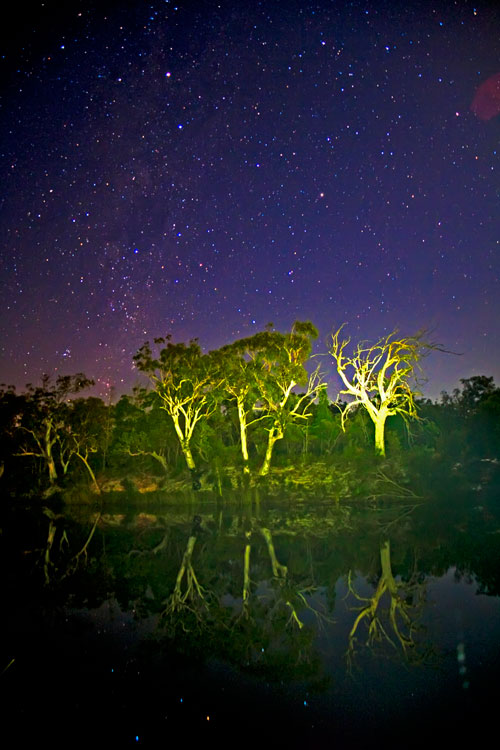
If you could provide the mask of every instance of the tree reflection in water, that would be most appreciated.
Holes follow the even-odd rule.
[[[125,677],[120,699],[125,706],[142,705],[147,716],[152,695],[167,695],[174,706],[181,675],[193,675],[182,682],[184,693],[197,690],[198,673],[210,684],[212,666],[223,665],[243,694],[250,679],[267,693],[291,696],[289,720],[306,721],[296,706],[321,706],[321,722],[329,730],[359,704],[383,718],[391,709],[404,715],[457,700],[455,691],[475,697],[487,664],[496,670],[499,621],[482,615],[486,604],[491,614],[499,589],[500,549],[498,543],[499,510],[483,494],[482,505],[457,496],[445,514],[427,504],[403,506],[400,499],[378,508],[302,504],[272,507],[271,502],[204,505],[139,512],[60,513],[31,515],[3,537],[5,561],[17,561],[16,565],[5,566],[7,589],[6,624],[9,635],[3,661],[11,690],[10,709],[19,703],[34,674],[57,669],[61,686],[73,680],[81,702],[98,690],[106,666],[113,666],[113,690],[119,673]],[[214,688],[209,694],[221,719],[239,715],[236,700],[228,709],[227,696]],[[476,627],[491,632],[491,652],[486,662],[483,633],[476,646],[470,623],[473,609]],[[462,607],[466,621],[463,636],[453,631],[453,607]],[[362,667],[362,679],[354,682],[346,671],[345,656],[349,665]],[[70,629],[80,634],[77,647],[65,652]],[[151,692],[142,698],[143,675],[151,674]],[[441,663],[438,671],[428,641],[433,641]],[[393,654],[390,667],[374,658]],[[344,593],[347,580],[346,609],[335,598]],[[74,713],[62,689],[57,698]],[[463,687],[465,659],[467,645],[467,692]],[[31,661],[20,666],[28,647]],[[483,708],[478,700],[473,707],[479,716]],[[454,585],[452,569],[461,581]],[[460,599],[468,591],[466,607]],[[72,663],[71,676],[64,668]]]
[[[365,621],[368,625],[368,633],[366,645],[372,647],[376,642],[385,641],[397,649],[398,643],[407,657],[410,650],[416,649],[415,636],[424,603],[424,588],[415,571],[408,582],[396,581],[392,571],[391,560],[390,542],[387,538],[380,543],[380,552],[381,574],[376,589],[371,597],[362,597],[354,590],[351,571],[348,575],[348,594],[352,594],[362,605],[353,609],[360,610],[349,633],[349,642],[347,652],[348,663],[351,668],[356,651],[358,628]],[[384,606],[383,599],[387,592],[388,605]]]
[[[318,658],[313,654],[314,628],[305,626],[304,617],[309,612],[317,622],[330,621],[325,610],[310,603],[316,587],[304,581],[298,583],[291,578],[287,566],[279,561],[271,530],[253,518],[246,520],[246,528],[238,534],[242,549],[243,566],[232,566],[231,582],[223,576],[211,576],[210,545],[201,545],[196,562],[193,555],[200,536],[204,536],[200,517],[196,515],[177,574],[174,587],[160,615],[158,637],[166,636],[177,640],[189,634],[196,637],[189,646],[206,642],[211,654],[220,649],[220,654],[239,663],[260,668],[288,660],[287,671],[297,668],[301,673],[305,664],[318,664]],[[263,569],[262,544],[258,540],[264,540],[267,557],[267,572]],[[254,581],[252,575],[252,547],[255,548],[255,574],[260,579]],[[237,591],[239,587],[242,596],[236,598],[228,597],[228,590]],[[197,566],[204,581],[203,586],[194,566]]]

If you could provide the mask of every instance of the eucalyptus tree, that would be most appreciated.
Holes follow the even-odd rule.
[[[441,401],[444,406],[454,408],[461,416],[466,418],[471,416],[477,414],[481,406],[492,396],[498,394],[498,388],[496,388],[493,377],[481,376],[473,376],[469,378],[461,378],[460,381],[462,388],[455,388],[451,396],[443,391]]]
[[[441,407],[436,417],[441,423],[441,431],[448,448],[454,447],[453,443],[460,435],[458,456],[465,451],[470,457],[475,455],[494,458],[498,455],[500,444],[500,389],[495,385],[493,377],[481,375],[460,379],[461,389],[455,388],[451,396],[443,391],[441,399]]]
[[[106,428],[109,423],[109,414],[110,406],[105,404],[100,398],[92,397],[74,399],[68,406],[68,424],[60,438],[60,459],[65,474],[70,461],[73,457],[77,457],[82,462],[90,477],[94,489],[99,493],[100,490],[91,461],[91,456],[104,451],[108,437]]]
[[[388,416],[399,414],[405,421],[418,418],[415,398],[420,395],[416,388],[417,383],[416,374],[421,358],[432,349],[443,351],[440,347],[425,341],[422,334],[398,338],[395,331],[371,344],[364,342],[358,343],[350,354],[346,354],[346,350],[350,343],[350,338],[340,339],[342,325],[332,336],[332,343],[329,351],[335,362],[338,373],[345,388],[339,392],[348,396],[353,400],[340,406],[342,427],[345,431],[345,422],[350,412],[359,407],[365,408],[375,426],[375,452],[385,458],[385,427]]]
[[[175,463],[179,452],[179,443],[173,429],[173,425],[162,407],[162,402],[157,393],[143,388],[135,388],[132,396],[122,395],[115,408],[115,424],[113,438],[113,450],[115,454],[124,454],[132,456],[150,457],[161,466],[163,473],[167,472],[169,464]]]
[[[257,355],[267,341],[265,334],[256,334],[256,335],[239,340],[225,346],[211,354],[214,363],[219,370],[221,376],[222,390],[228,399],[235,404],[237,413],[239,434],[244,474],[249,474],[248,427],[266,418],[266,414],[258,413],[255,408],[259,393],[257,382],[257,372],[260,366]]]
[[[265,456],[259,474],[264,477],[269,472],[275,443],[283,438],[288,425],[306,421],[310,415],[310,405],[324,386],[317,368],[310,376],[304,366],[311,353],[312,343],[319,333],[310,321],[295,321],[290,332],[284,334],[269,329],[247,340],[247,353],[253,364],[252,371],[257,392],[256,410],[268,418],[268,436]],[[299,385],[305,387],[305,391],[294,398],[294,388]]]
[[[18,451],[20,437],[18,427],[20,416],[25,410],[25,397],[16,393],[15,386],[10,385],[0,384],[0,476],[2,476],[7,464]]]
[[[319,455],[326,454],[331,454],[338,439],[342,432],[339,415],[334,406],[330,402],[326,388],[322,388],[318,395],[318,401],[312,412],[312,418],[309,424],[309,438],[313,452],[316,451]]]
[[[196,427],[201,420],[208,419],[217,407],[217,401],[215,396],[221,385],[221,380],[210,356],[202,353],[197,339],[193,339],[188,343],[173,343],[170,335],[154,339],[155,346],[166,345],[154,354],[148,341],[143,345],[133,359],[138,370],[146,374],[152,383],[161,401],[161,406],[170,417],[188,468],[194,474],[196,467],[192,452],[192,439]]]
[[[41,386],[34,387],[30,383],[24,396],[24,410],[18,421],[18,427],[24,438],[17,455],[40,458],[47,469],[50,484],[54,484],[58,478],[58,470],[65,472],[68,444],[70,433],[70,397],[94,385],[94,381],[87,378],[82,372],[74,375],[58,376],[54,384],[48,375],[43,376]]]

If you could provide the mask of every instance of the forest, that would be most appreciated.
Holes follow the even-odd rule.
[[[116,400],[84,395],[95,383],[84,374],[44,376],[39,385],[27,385],[23,393],[6,384],[0,387],[1,430],[0,456],[4,493],[12,497],[60,494],[67,503],[82,503],[102,494],[119,501],[121,492],[144,501],[201,490],[227,496],[234,489],[260,484],[270,492],[286,488],[302,495],[318,491],[335,500],[405,495],[416,491],[424,496],[435,475],[462,469],[473,477],[496,466],[500,450],[500,389],[488,375],[461,379],[461,387],[433,402],[420,396],[419,381],[422,359],[433,350],[445,351],[419,334],[404,339],[395,332],[374,342],[351,342],[340,327],[331,337],[327,358],[338,374],[342,387],[336,396],[321,371],[326,359],[311,356],[312,343],[319,333],[310,321],[296,321],[288,332],[280,333],[270,323],[265,330],[205,354],[197,340],[176,344],[170,336],[145,343],[133,358],[137,369],[149,382]]]

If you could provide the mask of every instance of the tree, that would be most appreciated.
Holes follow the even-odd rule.
[[[326,387],[319,391],[317,404],[313,410],[309,431],[310,433],[309,438],[312,444],[312,449],[321,455],[331,453],[339,437],[342,433],[340,426],[340,420],[337,412],[333,413],[332,409]]]
[[[193,475],[196,467],[191,448],[192,437],[197,424],[203,419],[208,419],[218,405],[213,396],[220,384],[216,379],[211,356],[202,354],[197,339],[191,340],[188,345],[183,343],[173,344],[170,335],[165,338],[155,338],[155,344],[167,344],[159,352],[157,358],[153,354],[149,341],[145,343],[133,358],[138,370],[147,374],[162,402],[162,406],[171,418],[188,468]]]
[[[20,437],[18,428],[21,414],[25,411],[26,403],[24,396],[16,393],[15,386],[0,384],[0,476],[2,476],[7,464],[11,459],[19,450],[19,439]]]
[[[67,405],[67,424],[60,434],[59,440],[60,448],[60,460],[65,474],[71,459],[75,455],[83,463],[91,479],[94,489],[99,493],[100,489],[93,469],[90,462],[90,455],[103,450],[107,441],[107,427],[109,423],[109,414],[110,408],[100,398],[94,397],[76,399]]]
[[[329,351],[335,362],[338,373],[345,387],[340,393],[351,397],[352,401],[340,406],[342,427],[345,431],[345,422],[350,412],[359,407],[366,409],[375,427],[375,452],[385,458],[385,428],[387,417],[398,414],[406,421],[417,418],[415,398],[420,394],[412,388],[416,381],[415,372],[422,357],[432,349],[440,349],[436,345],[426,342],[420,332],[412,337],[397,338],[396,330],[372,345],[365,342],[358,343],[351,355],[346,356],[346,349],[350,342],[350,338],[340,340],[341,326],[332,336],[332,344]]]
[[[258,354],[268,346],[268,337],[266,333],[258,333],[251,337],[239,340],[210,354],[219,369],[222,383],[222,389],[230,401],[234,402],[237,412],[241,452],[243,461],[243,474],[249,474],[248,429],[251,425],[267,418],[267,414],[257,414],[255,407],[259,392],[257,384],[258,369],[263,365],[259,362]]]
[[[264,477],[269,472],[274,446],[277,441],[283,438],[287,425],[307,420],[310,415],[309,408],[323,386],[318,368],[309,376],[304,366],[311,352],[312,340],[317,338],[318,331],[310,321],[295,321],[289,333],[284,334],[269,330],[253,337],[253,355],[256,365],[254,372],[259,401],[258,407],[269,419],[268,438],[265,456],[259,474]],[[298,385],[306,386],[305,392],[293,398],[293,389]]]
[[[455,388],[451,397],[445,392],[442,393],[442,405],[456,407],[462,416],[467,418],[477,413],[480,406],[490,397],[495,393],[496,389],[493,377],[481,376],[471,376],[473,377],[459,379],[462,385],[462,389]]]
[[[70,376],[58,376],[54,385],[48,375],[43,376],[41,386],[35,387],[28,385],[28,390],[25,396],[25,410],[20,419],[19,428],[27,438],[17,455],[30,456],[41,458],[45,464],[48,472],[50,484],[54,484],[58,477],[57,463],[64,469],[67,441],[68,416],[69,410],[68,404],[70,396],[75,395],[85,389],[94,385],[94,381],[89,379],[82,373]]]
[[[295,321],[289,334],[283,334],[274,330],[270,323],[265,330],[254,335],[237,341],[211,354],[220,374],[221,390],[236,404],[244,473],[249,474],[248,428],[257,422],[267,422],[268,439],[265,457],[259,473],[263,476],[269,472],[274,444],[284,437],[286,426],[308,419],[310,404],[322,387],[318,371],[309,376],[304,366],[311,350],[311,341],[319,334],[311,322]],[[298,396],[292,392],[296,385],[306,385],[306,392]]]
[[[172,465],[178,456],[179,448],[178,440],[173,431],[173,425],[162,407],[163,403],[155,391],[147,391],[142,388],[135,388],[132,397],[125,395],[121,397],[115,408],[115,429],[113,439],[113,447],[116,453],[124,453],[130,456],[149,456],[162,467],[162,472],[167,474],[169,461]]]
[[[449,415],[453,424],[452,430],[453,437],[461,433],[461,448],[466,445],[473,455],[496,456],[500,442],[500,388],[496,387],[493,377],[481,375],[459,380],[463,388],[455,388],[451,396],[445,392],[442,393],[441,403],[445,408],[444,413]]]

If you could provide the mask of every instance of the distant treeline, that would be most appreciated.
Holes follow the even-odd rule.
[[[20,394],[11,386],[0,386],[2,483],[8,492],[22,494],[89,482],[97,493],[110,478],[155,477],[159,480],[185,476],[188,468],[194,489],[199,488],[202,475],[215,475],[219,484],[230,473],[246,481],[253,475],[266,476],[272,467],[298,467],[320,462],[329,466],[362,465],[386,457],[410,461],[415,457],[431,457],[451,464],[482,458],[496,459],[500,452],[500,390],[489,376],[476,376],[460,380],[461,387],[433,402],[419,397],[414,374],[420,359],[435,346],[420,336],[399,339],[394,333],[370,345],[363,342],[350,349],[350,339],[342,339],[340,328],[333,337],[330,352],[344,387],[333,402],[319,369],[310,372],[311,341],[318,334],[312,323],[298,321],[284,334],[268,326],[266,330],[204,355],[197,341],[175,343],[168,337],[143,346],[134,358],[137,368],[150,378],[150,388],[136,388],[114,404],[81,394],[94,383],[83,374],[42,379],[41,385],[30,385]]]

